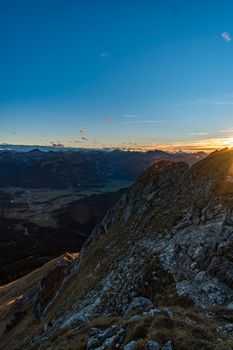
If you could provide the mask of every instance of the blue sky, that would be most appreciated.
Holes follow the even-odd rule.
[[[233,40],[232,1],[131,0],[92,1],[64,0],[9,0],[0,2],[0,143],[31,144],[59,144],[78,147],[110,147],[114,146],[134,148],[195,149],[209,149],[233,144]]]

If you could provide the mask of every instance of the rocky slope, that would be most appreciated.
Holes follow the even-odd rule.
[[[57,272],[47,272],[34,283],[22,279],[0,289],[0,315],[1,349],[8,347],[12,349],[122,349],[126,350],[153,349],[169,350],[174,349],[233,349],[233,257],[232,253],[233,241],[233,150],[224,150],[212,154],[190,168],[184,163],[173,163],[169,161],[158,162],[143,173],[132,187],[122,197],[114,208],[110,210],[101,223],[92,233],[82,250],[81,254],[70,268],[65,267]],[[23,282],[24,290],[19,288]]]

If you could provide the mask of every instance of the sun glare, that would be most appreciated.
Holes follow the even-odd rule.
[[[233,147],[233,137],[229,138],[228,146],[231,147]]]

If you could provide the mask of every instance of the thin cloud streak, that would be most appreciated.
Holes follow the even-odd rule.
[[[121,117],[130,118],[137,118],[135,119],[139,118],[142,118],[142,116],[130,114],[125,114],[121,115]]]
[[[204,136],[208,134],[208,132],[195,132],[193,133],[189,133],[188,136]]]
[[[199,104],[214,105],[233,105],[233,102],[231,101],[222,101],[206,100],[200,100],[196,102]]]
[[[211,105],[218,106],[233,105],[233,101],[226,101],[210,100],[206,99],[208,100],[202,99],[204,100],[199,100],[187,102],[182,102],[175,104],[178,106],[201,105]]]
[[[121,123],[125,125],[138,124],[142,124],[157,123],[166,123],[166,121],[158,120],[142,120],[138,121],[126,121]]]
[[[233,129],[224,129],[219,131],[222,133],[233,133]]]

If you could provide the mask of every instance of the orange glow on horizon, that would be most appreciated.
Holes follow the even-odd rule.
[[[56,147],[59,149],[64,147],[76,149],[86,149],[90,148],[95,149],[104,149],[108,150],[113,149],[119,149],[127,151],[134,151],[143,152],[156,150],[161,150],[167,152],[188,152],[192,153],[197,152],[204,152],[208,153],[228,147],[229,148],[233,147],[233,138],[231,135],[230,137],[218,138],[213,138],[198,140],[193,140],[167,143],[163,142],[131,142],[109,142],[109,140],[104,142],[98,141],[100,142],[84,141],[77,144],[73,141],[67,140],[68,139],[61,140],[61,146]],[[37,142],[40,140],[35,140],[35,142],[24,143],[25,146],[35,147],[52,147],[51,141],[50,143],[43,142],[45,143]],[[23,145],[20,141],[14,144],[17,145]]]

